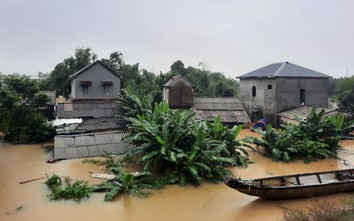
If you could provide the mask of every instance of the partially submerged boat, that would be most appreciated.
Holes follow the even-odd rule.
[[[272,199],[289,199],[310,197],[345,192],[354,191],[354,169],[345,169],[343,170],[330,171],[324,172],[308,173],[279,176],[255,179],[244,180],[239,178],[234,178],[228,175],[223,182],[228,186],[242,193],[263,198]]]

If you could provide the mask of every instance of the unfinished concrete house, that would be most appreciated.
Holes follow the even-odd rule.
[[[245,109],[253,122],[264,117],[272,126],[279,126],[275,114],[301,106],[305,106],[328,107],[328,89],[330,76],[310,69],[287,62],[271,64],[238,77],[240,80],[240,99]]]

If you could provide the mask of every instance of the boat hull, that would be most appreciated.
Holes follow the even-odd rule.
[[[317,173],[297,174],[295,175],[281,176],[251,180],[244,180],[228,177],[224,180],[225,184],[234,189],[245,194],[269,199],[290,199],[311,197],[346,192],[354,191],[354,178],[352,178],[353,170],[341,170],[339,171],[333,171]],[[340,178],[338,174],[344,174],[345,177]],[[304,177],[311,181],[305,182]],[[274,185],[266,185],[271,183]]]

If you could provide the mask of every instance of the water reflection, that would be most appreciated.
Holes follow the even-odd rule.
[[[304,199],[281,201],[274,201],[264,200],[242,194],[221,183],[217,184],[205,183],[197,188],[192,186],[182,187],[175,185],[159,190],[151,190],[152,194],[146,198],[123,195],[108,203],[103,202],[104,193],[94,193],[90,199],[77,203],[70,201],[50,202],[46,196],[48,192],[47,187],[42,183],[46,180],[39,180],[22,184],[18,184],[22,181],[28,180],[55,173],[64,176],[69,176],[73,179],[80,179],[87,180],[91,183],[98,183],[102,181],[91,178],[89,172],[103,172],[104,168],[91,164],[83,164],[81,159],[64,161],[54,164],[49,164],[45,161],[52,158],[52,153],[50,149],[51,143],[35,145],[16,145],[0,142],[0,220],[67,220],[142,220],[146,221],[153,220],[224,220],[280,220],[283,208],[300,208],[311,204],[314,199]],[[354,141],[343,141],[342,145],[344,149],[339,152],[340,159],[331,159],[316,161],[306,165],[301,161],[286,163],[274,162],[251,151],[250,153],[251,160],[255,162],[247,168],[230,168],[235,175],[246,179],[293,173],[297,173],[332,170],[343,168],[351,168],[354,157]],[[329,199],[340,199],[349,194],[337,194],[329,197]],[[241,136],[250,135],[249,130],[243,130]],[[324,199],[322,196],[315,199]]]

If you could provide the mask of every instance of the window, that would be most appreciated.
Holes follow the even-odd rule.
[[[90,86],[84,85],[82,87],[82,93],[84,94],[88,94],[88,87]]]
[[[113,84],[113,82],[111,81],[101,81],[101,84],[103,88],[103,94],[109,96],[111,91],[111,87]]]
[[[268,88],[269,90],[272,89],[272,85],[268,85]]]
[[[88,94],[88,89],[91,84],[92,86],[92,81],[82,80],[81,82],[80,80],[80,84],[82,87],[82,93],[84,94]]]
[[[305,105],[305,89],[300,89],[300,105]]]
[[[256,86],[252,86],[252,97],[256,97]]]
[[[110,94],[110,88],[112,87],[108,86],[103,86],[103,91],[104,95],[105,95],[109,96]]]

